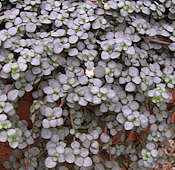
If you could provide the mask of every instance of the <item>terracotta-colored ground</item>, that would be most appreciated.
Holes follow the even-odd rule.
[[[31,93],[26,93],[23,98],[19,101],[19,106],[17,110],[16,111],[18,115],[19,115],[21,120],[25,120],[29,123],[29,127],[31,128],[31,124],[32,126],[30,119],[30,114],[29,109],[32,103],[33,99]],[[0,170],[5,170],[2,165],[3,165],[4,162],[9,159],[9,157],[12,151],[13,150],[9,147],[8,142],[4,143],[0,142]]]

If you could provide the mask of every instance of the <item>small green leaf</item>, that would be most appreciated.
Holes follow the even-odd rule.
[[[35,108],[33,104],[30,108],[30,112],[33,113],[35,110]]]
[[[34,123],[36,116],[36,114],[32,114],[31,119],[32,123]]]

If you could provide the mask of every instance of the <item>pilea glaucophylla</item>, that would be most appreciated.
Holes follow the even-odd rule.
[[[10,161],[4,163],[4,168],[18,170],[53,169],[66,170],[70,169],[75,170],[103,170],[107,169],[114,170],[126,169],[130,170],[155,168],[157,164],[162,163],[167,159],[165,153],[161,150],[160,145],[175,137],[174,130],[174,123],[175,119],[174,104],[175,95],[174,91],[175,79],[175,17],[175,0],[159,0],[155,1],[147,0],[63,0],[23,0],[1,0],[0,5],[0,114],[0,141],[9,143],[10,147],[15,149],[10,157]],[[27,120],[21,120],[16,111],[19,106],[21,99],[27,92],[31,92],[34,99],[30,108],[32,128]]]

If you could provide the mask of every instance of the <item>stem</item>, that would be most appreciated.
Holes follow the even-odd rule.
[[[119,131],[113,136],[112,141],[112,143],[114,143],[120,133],[120,131]]]
[[[70,120],[72,128],[75,130],[74,124],[73,121],[72,115],[70,113]]]
[[[45,150],[41,152],[35,157],[38,158],[46,152],[46,150]]]
[[[127,169],[129,166],[130,165],[126,162],[123,162],[123,164]]]
[[[102,132],[106,133],[106,122],[102,128],[101,127],[102,131]]]
[[[52,77],[54,80],[56,72],[56,71],[55,69],[52,73]]]
[[[149,99],[147,99],[144,101],[147,111],[151,112],[150,113],[150,114],[154,114],[152,110],[151,109]]]
[[[171,92],[172,98],[173,99],[170,99],[169,103],[174,105],[175,97],[175,93],[173,89],[169,89],[170,94]]]
[[[70,45],[70,48],[76,47],[77,45],[78,44],[74,44]]]
[[[117,139],[115,143],[116,145],[121,142],[121,141],[120,137],[119,139]]]
[[[60,105],[59,103],[59,107],[62,107],[64,105],[65,99],[67,97],[63,97],[61,100]]]
[[[28,149],[27,155],[26,166],[26,170],[28,170],[29,166],[29,154],[31,147],[29,144]]]
[[[10,90],[15,86],[15,83],[14,83],[6,90],[5,94],[7,95]]]
[[[103,145],[103,144],[100,139],[100,136],[97,141],[98,141],[99,145],[99,151],[101,152]]]
[[[16,0],[17,2],[22,3],[24,2],[21,0]]]
[[[111,152],[110,145],[108,146],[109,156],[109,160],[112,161],[112,157]]]
[[[145,36],[140,36],[141,38],[146,39],[148,40],[159,44],[170,45],[170,43],[168,42],[156,40]]]
[[[171,117],[171,123],[173,124],[175,121],[175,113],[174,111]]]
[[[150,126],[150,124],[147,124],[149,125],[145,128],[144,127],[143,133],[144,131],[144,134],[149,130]]]
[[[130,131],[128,136],[125,142],[134,141],[136,140],[136,133],[134,131]]]
[[[75,132],[75,127],[73,121],[72,115],[70,113],[70,119],[71,125],[73,130],[74,129]],[[73,141],[75,141],[75,136],[73,136]]]
[[[61,102],[59,105],[59,107],[62,107],[64,104],[64,102]]]
[[[146,108],[146,110],[150,112],[149,107],[147,101],[144,101]]]
[[[64,117],[63,121],[63,125],[64,124],[67,118],[68,117]]]

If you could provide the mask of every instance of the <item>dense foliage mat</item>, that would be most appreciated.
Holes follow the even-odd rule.
[[[168,144],[168,140],[175,138],[175,109],[174,105],[175,99],[174,87],[175,83],[175,0],[141,0],[137,1],[127,0],[26,0],[1,0],[0,5],[0,142],[6,142],[14,149],[9,161],[4,163],[4,168],[15,170],[45,170],[50,169],[57,170],[118,170],[126,168],[130,170],[153,168],[160,163],[164,163],[167,158],[160,146]],[[34,99],[30,108],[30,117],[32,125],[16,113],[22,98],[27,92],[31,92]],[[24,109],[22,114],[26,114]]]

